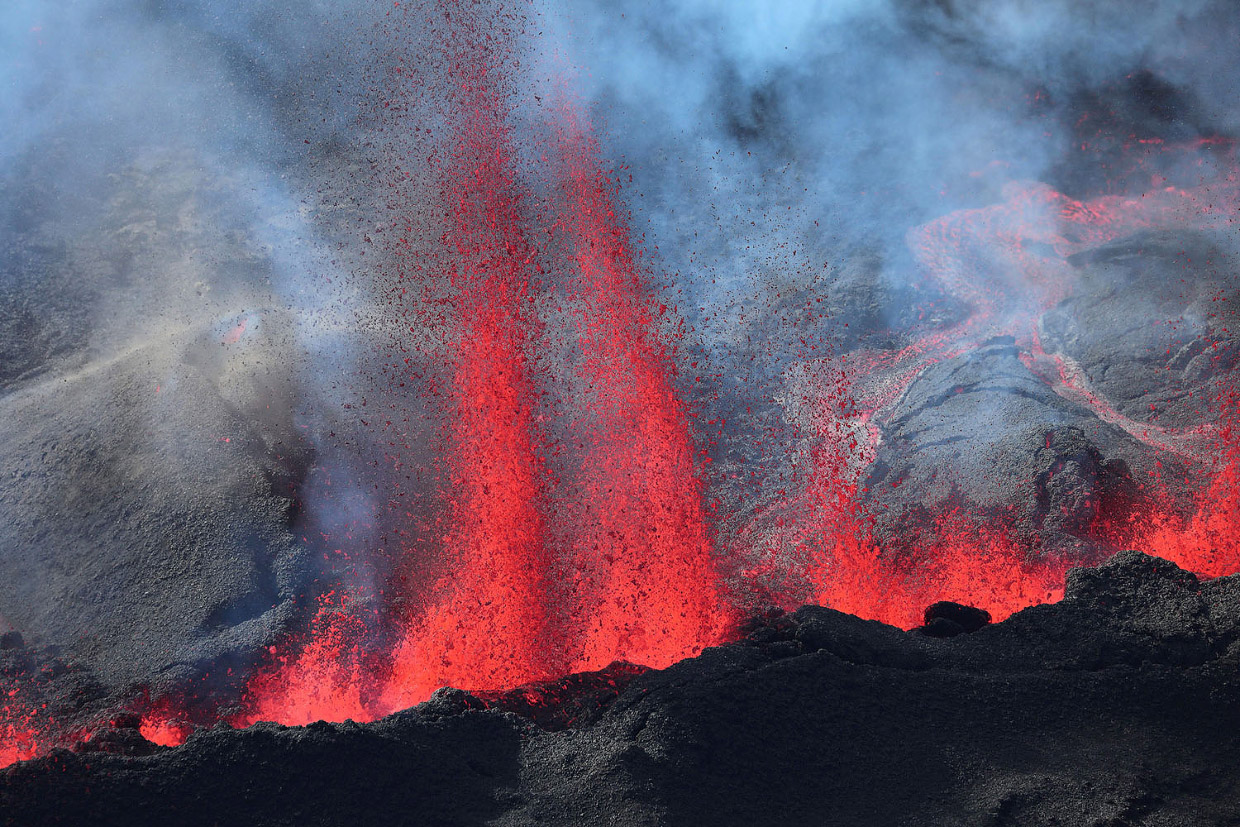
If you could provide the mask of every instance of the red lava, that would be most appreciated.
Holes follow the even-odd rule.
[[[567,101],[558,111],[553,145],[542,148],[558,192],[557,209],[541,233],[527,206],[533,198],[518,176],[502,76],[508,54],[458,16],[450,51],[457,135],[454,152],[439,171],[453,208],[446,236],[458,332],[451,397],[451,529],[445,537],[444,574],[421,611],[408,620],[384,668],[362,664],[354,637],[317,621],[302,652],[261,672],[248,686],[248,708],[238,725],[264,719],[293,724],[322,718],[366,720],[423,701],[442,685],[492,691],[625,660],[661,668],[723,640],[735,622],[721,591],[708,533],[688,416],[674,385],[674,372],[625,222],[616,208],[616,182],[602,168],[593,138],[578,109]],[[581,491],[566,548],[558,553],[546,527],[555,480],[543,461],[550,448],[535,412],[543,393],[532,368],[544,331],[531,305],[545,258],[574,274],[567,289],[575,315],[581,379],[587,388],[566,428],[583,448],[574,474]],[[555,244],[540,250],[531,236],[552,236]]]

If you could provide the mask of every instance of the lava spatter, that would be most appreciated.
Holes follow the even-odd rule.
[[[0,769],[19,761],[31,759],[42,753],[38,732],[29,724],[30,716],[7,705],[0,709],[0,713],[3,717],[0,721]]]
[[[545,471],[540,454],[542,447],[534,412],[539,391],[532,374],[531,350],[539,332],[530,311],[537,252],[527,237],[521,190],[515,177],[513,141],[509,132],[507,94],[501,83],[503,45],[491,42],[489,33],[462,25],[455,30],[461,42],[450,44],[460,122],[455,153],[444,172],[445,187],[453,203],[448,240],[455,255],[451,277],[460,328],[452,389],[452,527],[444,541],[449,571],[437,587],[430,606],[413,624],[398,647],[385,702],[394,707],[423,700],[437,687],[450,684],[495,689],[553,676],[558,670],[549,551],[545,534]]]
[[[318,720],[372,720],[375,716],[363,695],[370,684],[363,660],[362,642],[367,629],[346,598],[329,593],[321,597],[304,645],[293,654],[283,655],[273,648],[273,662],[254,676],[247,685],[244,712],[231,720],[235,726],[247,726],[258,721],[273,721],[289,725],[302,725]],[[183,730],[170,726],[167,714],[156,710],[142,721],[154,734],[167,737],[178,734],[184,737]]]
[[[566,105],[558,122],[564,201],[561,225],[578,275],[574,289],[579,307],[578,327],[586,392],[580,426],[590,447],[581,461],[585,492],[576,521],[574,560],[578,572],[577,621],[586,628],[576,669],[598,669],[616,658],[661,668],[720,640],[729,622],[719,587],[694,459],[687,413],[672,380],[672,362],[659,339],[658,322],[644,287],[627,227],[618,212],[616,184],[602,169],[595,144],[574,110]]]
[[[533,171],[522,167],[512,126],[511,53],[502,33],[462,12],[454,11],[446,102],[455,138],[437,173],[450,210],[442,242],[453,314],[452,373],[447,414],[449,493],[437,582],[401,618],[385,670],[358,664],[354,635],[346,640],[317,624],[300,656],[251,684],[251,703],[241,723],[267,718],[290,723],[315,715],[364,719],[423,701],[440,686],[496,691],[622,660],[660,668],[723,640],[732,622],[714,563],[687,412],[674,383],[674,368],[617,200],[616,183],[605,173],[582,113],[568,104],[556,112],[550,145],[535,147],[547,164]],[[541,398],[550,391],[538,371],[540,352],[550,334],[537,312],[548,270],[563,272],[576,321],[577,377],[591,391],[559,402],[571,421],[560,424],[576,447],[568,461],[578,494],[562,513],[552,513],[558,480],[545,459],[554,449]],[[530,176],[552,182],[554,215],[539,214]]]

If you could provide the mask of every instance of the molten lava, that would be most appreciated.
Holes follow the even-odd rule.
[[[4,715],[4,720],[0,724],[0,768],[21,761],[37,757],[41,752],[38,735],[33,728],[22,725],[21,721],[24,716],[17,714],[14,720],[9,718],[12,712],[8,707],[0,709],[0,715]]]
[[[453,529],[445,541],[449,571],[437,588],[434,605],[410,628],[399,646],[385,702],[391,709],[411,705],[445,684],[500,688],[554,676],[562,667],[552,648],[558,639],[549,605],[550,563],[544,528],[545,474],[539,453],[544,445],[533,416],[538,390],[532,376],[530,352],[538,331],[529,306],[537,252],[526,236],[521,189],[515,177],[505,94],[496,76],[501,68],[496,49],[466,29],[451,63],[462,118],[455,153],[443,175],[453,202],[450,232],[456,267],[451,276],[460,329],[453,388]]]
[[[238,725],[263,719],[300,724],[316,718],[367,720],[425,700],[440,686],[498,690],[624,660],[661,668],[723,640],[733,622],[715,572],[687,412],[674,385],[674,374],[625,224],[617,211],[615,182],[602,170],[593,140],[575,108],[565,103],[553,128],[557,140],[545,149],[558,194],[558,211],[544,226],[528,206],[535,198],[519,177],[504,78],[506,52],[494,41],[462,22],[449,45],[456,142],[439,176],[452,208],[446,234],[456,330],[450,421],[451,505],[441,564],[444,573],[424,606],[401,629],[386,671],[361,665],[356,640],[321,610],[302,653],[261,672],[249,685],[249,706]],[[567,547],[560,550],[546,528],[558,481],[544,460],[553,447],[538,414],[543,388],[533,368],[544,333],[535,302],[542,272],[553,266],[571,273],[565,296],[575,309],[583,398],[562,401],[576,413],[564,426],[579,449],[572,476],[579,487],[567,518]],[[542,249],[532,239],[551,238]]]
[[[330,593],[321,597],[310,631],[309,641],[295,657],[279,656],[275,661],[275,668],[259,672],[247,686],[247,711],[232,721],[235,726],[245,726],[263,720],[275,721],[289,725],[302,725],[319,720],[368,720],[372,717],[363,703],[362,692],[367,683],[362,664],[362,640],[366,627],[351,610],[348,601]],[[168,722],[160,715],[144,718],[144,724],[163,734],[169,734]]]
[[[1226,388],[1218,401],[1217,453],[1212,459],[1213,475],[1209,486],[1197,495],[1194,511],[1186,518],[1168,510],[1157,512],[1130,526],[1131,545],[1172,561],[1181,567],[1206,577],[1218,577],[1240,572],[1240,433],[1236,430],[1240,419],[1240,402],[1235,388]]]
[[[657,329],[626,226],[617,214],[614,183],[602,172],[594,144],[569,107],[561,121],[561,154],[566,204],[561,222],[580,277],[575,290],[580,303],[579,334],[587,393],[584,438],[592,447],[584,457],[582,471],[585,487],[574,554],[578,573],[576,615],[588,624],[575,670],[598,669],[617,659],[661,668],[698,651],[703,644],[719,640],[728,622],[716,578],[686,412],[671,381],[672,364],[657,337]]]

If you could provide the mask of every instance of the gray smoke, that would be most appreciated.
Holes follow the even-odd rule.
[[[966,312],[921,272],[905,243],[909,229],[957,210],[1003,202],[1005,185],[1026,181],[1046,183],[1076,198],[1124,191],[1130,182],[1114,180],[1126,144],[1145,137],[1187,143],[1202,137],[1233,135],[1237,126],[1240,55],[1234,48],[1240,24],[1234,4],[1218,2],[930,2],[886,0],[814,4],[598,3],[559,10],[558,26],[576,61],[591,68],[581,75],[610,154],[630,165],[634,178],[626,199],[673,286],[708,358],[696,370],[703,422],[726,418],[732,426],[713,440],[715,480],[733,505],[782,488],[804,429],[793,400],[806,394],[788,384],[808,356],[857,347],[898,348],[921,315],[914,307],[938,306],[946,323]],[[1146,162],[1180,186],[1192,186],[1219,172],[1214,155],[1204,149]],[[754,491],[736,492],[727,482],[756,470],[764,482]],[[827,319],[805,311],[813,296],[829,297]],[[762,458],[751,447],[758,433],[778,445]],[[1131,183],[1133,193],[1151,185],[1149,176]]]
[[[1230,133],[1236,125],[1235,90],[1240,79],[1240,59],[1233,48],[1238,18],[1230,4],[1215,2],[1161,3],[887,2],[810,4],[610,3],[561,11],[577,60],[591,68],[585,79],[613,153],[641,172],[630,200],[659,231],[654,240],[674,268],[709,301],[707,271],[725,289],[761,269],[737,263],[773,257],[771,265],[795,270],[790,251],[804,240],[798,255],[834,260],[850,243],[874,243],[898,260],[907,228],[959,208],[993,204],[1008,181],[1051,180],[1080,140],[1073,128],[1090,104],[1130,111],[1129,129],[1151,131],[1153,119],[1168,119],[1177,137]],[[1150,103],[1132,79],[1143,72],[1167,99]]]

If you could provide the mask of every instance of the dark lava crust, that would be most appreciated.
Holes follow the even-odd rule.
[[[625,667],[485,700],[454,689],[378,723],[204,730],[180,747],[142,757],[62,752],[0,772],[0,813],[7,824],[340,825],[344,824],[649,825],[1219,825],[1240,823],[1240,576],[1205,582],[1165,561],[1125,551],[1100,568],[1073,570],[1062,603],[1031,608],[969,634],[940,639],[812,606],[754,621],[745,638],[658,672]],[[531,714],[531,699],[547,699],[570,712]]]

